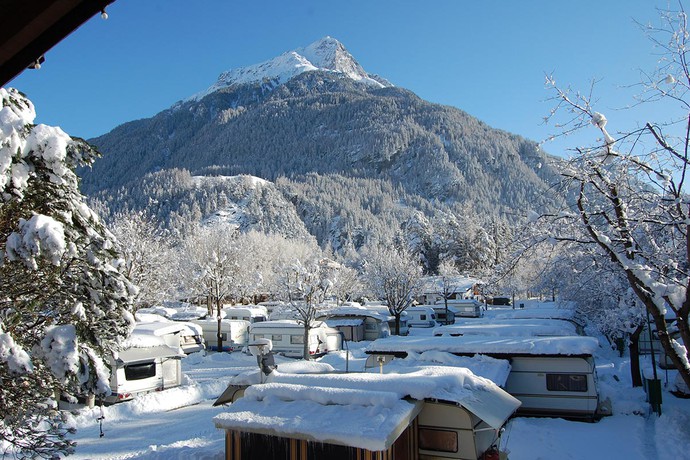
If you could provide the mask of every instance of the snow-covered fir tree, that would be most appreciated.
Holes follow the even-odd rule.
[[[134,322],[131,310],[135,288],[122,273],[122,261],[114,239],[85,202],[79,191],[75,167],[91,164],[95,153],[85,142],[71,138],[59,128],[34,124],[35,111],[31,101],[14,89],[0,89],[0,263],[0,449],[4,455],[36,457],[49,457],[70,453],[74,446],[67,436],[69,430],[56,410],[57,398],[109,394],[109,374],[105,364],[118,348],[118,343],[128,335]]]

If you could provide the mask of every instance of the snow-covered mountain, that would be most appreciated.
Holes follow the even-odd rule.
[[[480,221],[495,227],[511,227],[530,209],[545,209],[554,199],[551,185],[558,177],[554,162],[535,142],[492,128],[459,109],[426,102],[413,93],[366,72],[339,41],[329,37],[257,65],[225,72],[212,87],[150,118],[126,123],[91,141],[104,155],[88,170],[82,170],[82,190],[115,208],[145,209],[171,224],[182,218],[208,222],[231,221],[238,215],[235,206],[243,197],[223,190],[192,187],[191,176],[229,176],[250,175],[270,181],[271,187],[258,187],[249,215],[262,224],[245,227],[299,236],[304,228],[323,245],[338,250],[351,246],[357,248],[385,232],[418,231],[420,244],[433,247],[433,234],[453,227],[448,219],[460,218],[457,227],[482,229]]]
[[[243,84],[256,83],[269,83],[277,86],[304,72],[317,71],[325,71],[343,75],[350,79],[380,88],[393,85],[383,78],[367,73],[362,67],[339,41],[331,37],[327,36],[305,47],[286,52],[277,57],[261,63],[223,72],[215,83],[206,90],[196,94],[187,100],[199,101],[204,97],[221,89]]]

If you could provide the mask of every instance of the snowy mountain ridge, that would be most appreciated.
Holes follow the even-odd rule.
[[[190,97],[187,101],[198,101],[206,96],[224,88],[247,83],[269,81],[281,84],[302,73],[313,71],[324,71],[342,74],[348,78],[379,88],[393,86],[390,82],[377,76],[368,74],[340,42],[332,37],[327,36],[305,47],[286,52],[279,56],[261,63],[231,70],[222,73],[214,84],[207,89]]]

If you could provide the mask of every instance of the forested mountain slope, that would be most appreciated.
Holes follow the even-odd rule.
[[[303,55],[293,52],[252,68],[224,73],[210,89],[183,101],[149,119],[133,121],[120,126],[109,133],[91,140],[104,155],[91,169],[83,171],[83,190],[119,207],[118,193],[134,194],[147,174],[180,168],[194,175],[251,175],[275,182],[305,220],[306,228],[323,243],[348,228],[396,228],[415,210],[431,219],[437,210],[455,215],[483,216],[490,219],[511,220],[526,214],[526,209],[541,207],[554,199],[548,187],[557,177],[550,158],[534,142],[491,127],[456,108],[426,102],[407,90],[395,87],[379,77],[367,75],[340,43],[327,38],[306,48],[321,53],[308,71],[281,73],[293,60],[305,67]],[[387,199],[396,206],[366,206],[361,189],[375,187],[378,195],[391,192]],[[148,202],[145,198],[133,200],[141,205]]]

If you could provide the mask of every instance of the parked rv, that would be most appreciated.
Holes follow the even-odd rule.
[[[235,351],[243,349],[247,342],[248,338],[248,328],[250,324],[249,321],[239,320],[221,319],[221,326],[222,351]],[[192,322],[201,327],[206,344],[208,349],[218,351],[218,321],[215,319],[205,319],[203,320],[196,320]]]
[[[377,360],[377,356],[391,355],[404,358],[409,352],[422,353],[428,351],[444,351],[460,356],[472,356],[479,354],[510,361],[511,369],[504,389],[523,403],[517,413],[528,415],[538,415],[593,419],[610,414],[610,407],[599,399],[593,351],[599,346],[596,338],[579,336],[559,337],[512,337],[504,338],[471,336],[445,337],[415,337],[402,339],[393,337],[372,342],[365,351],[371,355],[369,360]]]
[[[450,325],[454,324],[455,320],[455,313],[450,305],[446,308],[445,304],[440,304],[430,305],[434,310],[436,316],[436,320],[439,325]]]
[[[455,317],[473,317],[477,318],[482,316],[482,304],[478,301],[474,299],[455,299],[448,302],[449,308],[453,310],[455,314]]]
[[[434,309],[431,306],[425,305],[409,307],[404,311],[407,313],[407,322],[410,327],[418,327],[429,328],[438,326]]]
[[[317,321],[324,321],[328,326],[336,329],[342,332],[346,340],[356,342],[364,340],[375,340],[379,338],[384,338],[390,336],[390,330],[388,321],[389,317],[378,312],[368,310],[363,308],[351,307],[343,307],[329,310],[317,318]]]
[[[374,303],[370,304],[368,303],[362,307],[366,309],[387,316],[389,328],[391,335],[395,334],[395,317],[391,315],[387,306],[385,305]],[[400,317],[399,328],[399,336],[407,336],[409,333],[409,326],[407,313],[403,311]]]
[[[112,393],[104,399],[105,403],[110,404],[131,399],[138,395],[179,386],[182,378],[180,357],[184,356],[179,352],[179,347],[174,348],[167,345],[160,339],[158,345],[151,346],[127,348],[119,352],[110,361],[111,371],[110,385]]]
[[[203,351],[205,350],[205,345],[202,330],[198,325],[188,322],[174,322],[161,317],[157,315],[147,314],[138,314],[138,318],[149,320],[156,316],[160,317],[154,321],[138,322],[128,340],[130,343],[146,341],[148,336],[156,337],[160,337],[167,346],[175,349],[179,348],[186,354]]]
[[[272,341],[272,351],[286,356],[299,358],[303,356],[304,338],[304,327],[295,320],[273,320],[249,325],[249,338],[252,342],[266,338]],[[309,353],[313,356],[318,356],[333,351],[341,350],[342,344],[341,332],[319,321],[314,323],[309,332]]]
[[[474,336],[478,335],[485,336],[507,337],[512,336],[571,336],[580,335],[578,325],[573,322],[567,320],[553,319],[514,319],[510,320],[487,318],[475,319],[467,320],[451,325],[437,327],[433,332],[433,336]]]
[[[268,320],[268,312],[266,308],[262,306],[227,306],[221,310],[226,314],[225,319],[236,320],[243,320],[252,323],[260,322]]]

